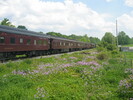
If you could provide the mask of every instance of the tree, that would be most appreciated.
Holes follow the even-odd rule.
[[[115,44],[116,39],[114,35],[110,32],[106,32],[102,39],[103,42],[106,42],[111,44]]]
[[[130,39],[128,35],[125,35],[127,34],[123,31],[121,31],[120,33],[119,31],[118,38],[118,44],[121,45],[129,44],[130,43]]]
[[[109,32],[106,32],[102,39],[101,44],[99,44],[103,47],[108,49],[106,50],[115,50],[116,48],[116,39],[114,35],[113,37],[113,34]]]
[[[100,43],[100,39],[96,37],[91,37],[89,38],[91,43],[99,44]]]
[[[4,18],[1,22],[0,24],[3,25],[9,26],[12,27],[16,27],[13,25],[12,24],[9,20],[10,19]]]
[[[21,29],[28,30],[25,26],[21,25],[20,24],[17,28]]]
[[[130,39],[130,44],[133,44],[133,37],[131,38]]]
[[[60,33],[53,32],[49,32],[47,33],[46,34],[46,35],[57,36],[58,37],[62,37],[62,34]]]
[[[48,35],[59,37],[62,37],[63,38],[76,40],[84,42],[90,42],[90,41],[89,37],[85,34],[84,36],[78,36],[73,34],[68,36],[66,35],[64,35],[60,33],[53,32],[49,32],[45,34]]]
[[[90,40],[88,36],[87,35],[86,33],[85,35],[80,38],[79,40],[85,42],[90,42]]]

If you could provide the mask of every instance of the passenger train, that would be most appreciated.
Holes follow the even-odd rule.
[[[65,52],[68,52],[80,50],[87,49],[95,47],[95,44],[91,43],[87,43],[79,41],[74,40],[66,39],[63,38],[50,36],[43,34],[35,32],[22,29],[14,28],[6,26],[0,25],[0,58],[4,58],[15,57],[16,55],[20,55],[35,56],[49,54]]]

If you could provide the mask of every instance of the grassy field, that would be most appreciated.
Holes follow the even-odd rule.
[[[127,45],[122,45],[122,47],[133,47],[133,44],[129,44]]]
[[[133,58],[133,54],[132,52],[128,53],[121,53],[109,52],[105,51],[103,52],[99,52],[98,53],[96,49],[92,49],[90,50],[82,51],[70,54],[65,54],[54,56],[53,57],[47,56],[46,58],[34,59],[27,59],[23,61],[19,62],[10,62],[6,64],[0,64],[0,100],[130,100],[133,96],[133,70],[132,63],[129,61],[125,60],[125,55],[127,59],[128,58]]]

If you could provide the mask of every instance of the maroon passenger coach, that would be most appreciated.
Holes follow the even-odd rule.
[[[42,34],[41,34],[34,32],[21,29],[13,28],[5,26],[0,25],[0,57],[5,57],[14,56],[22,54],[31,55],[40,55],[44,53],[47,53],[50,47],[49,45],[49,41],[48,37]],[[44,52],[41,52],[42,51]]]
[[[43,34],[35,32],[22,29],[14,28],[6,26],[4,26],[0,25],[0,58],[4,58],[13,57],[17,55],[22,55],[24,54],[28,56],[40,55],[56,53],[64,52],[75,51],[80,50],[87,49],[95,47],[95,45],[91,43],[87,43],[74,40],[67,39],[56,37],[50,36]]]

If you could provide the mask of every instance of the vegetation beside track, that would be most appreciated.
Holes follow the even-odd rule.
[[[74,53],[70,54],[66,54],[54,56],[47,56],[46,58],[34,59],[27,59],[20,62],[10,62],[6,64],[0,64],[0,100],[37,100],[35,99],[42,100],[128,100],[132,98],[133,98],[133,68],[130,62],[125,63],[125,59],[124,57],[128,58],[132,57],[132,52],[128,53],[110,52],[105,50],[103,51],[98,50],[98,52],[95,48],[90,50],[81,51]]]

